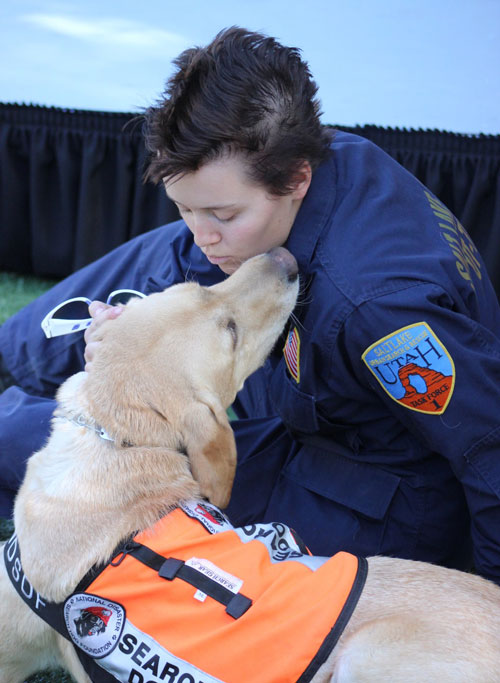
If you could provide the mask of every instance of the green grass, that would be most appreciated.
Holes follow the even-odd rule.
[[[51,287],[56,281],[43,279],[32,276],[23,276],[5,272],[0,272],[0,324],[35,298]]]
[[[4,272],[0,272],[0,324],[35,298],[51,287],[56,281],[43,279],[31,276],[22,276]],[[39,672],[28,679],[29,683],[70,683],[73,679],[61,670]],[[13,530],[12,523],[8,520],[0,519],[0,540],[4,540],[10,536]]]
[[[3,519],[0,518],[0,541],[6,540],[12,535],[13,531],[13,525],[11,520]]]

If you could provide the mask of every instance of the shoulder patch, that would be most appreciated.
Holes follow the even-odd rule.
[[[409,409],[424,413],[439,415],[444,413],[453,393],[455,381],[455,366],[453,360],[445,347],[427,323],[419,322],[399,329],[371,344],[362,355],[363,361],[386,392],[391,398]]]
[[[283,352],[286,364],[290,374],[298,384],[300,381],[300,339],[297,328],[295,326],[293,329],[289,330]]]

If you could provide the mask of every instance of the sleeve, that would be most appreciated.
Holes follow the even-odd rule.
[[[399,422],[430,449],[446,458],[464,489],[470,513],[475,565],[480,573],[496,581],[500,581],[500,340],[488,327],[473,319],[439,286],[420,283],[392,293],[383,295],[361,305],[346,322],[345,338],[350,340],[349,349],[350,360],[361,384],[371,387]]]
[[[82,369],[84,345],[83,335],[77,333],[47,340],[39,324],[48,311],[66,299],[78,296],[103,300],[114,290],[120,288],[133,288],[148,294],[160,290],[187,278],[197,279],[204,284],[217,280],[219,269],[209,263],[194,244],[184,223],[179,221],[146,233],[120,246],[98,260],[69,276],[4,323],[0,328],[0,359],[1,373],[6,385],[17,385],[32,395],[53,397],[58,386],[70,375]]]

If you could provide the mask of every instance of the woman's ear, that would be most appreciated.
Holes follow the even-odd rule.
[[[297,169],[294,174],[292,180],[291,185],[292,189],[292,198],[302,200],[305,196],[311,183],[312,177],[312,169],[308,160],[304,160]]]

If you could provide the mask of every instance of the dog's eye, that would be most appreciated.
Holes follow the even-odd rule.
[[[233,320],[235,319],[229,319],[227,323],[227,328],[231,334],[232,335],[233,343],[233,348],[235,348],[238,340],[237,326],[235,321]]]

